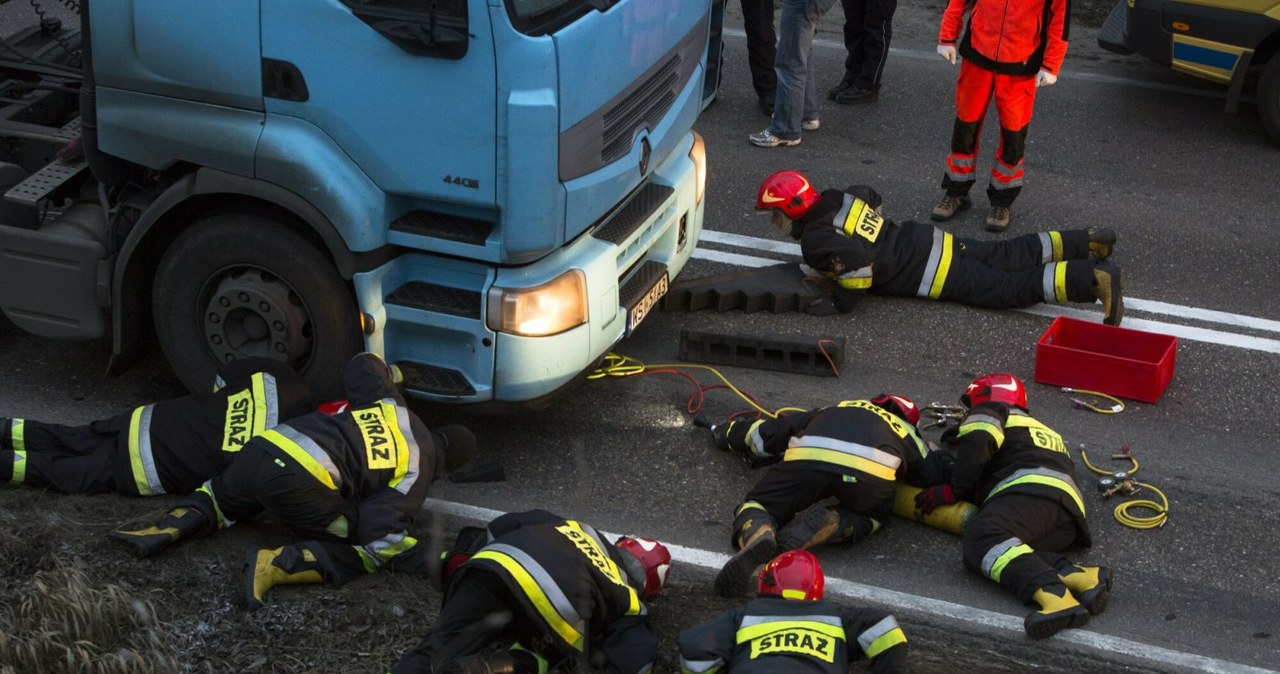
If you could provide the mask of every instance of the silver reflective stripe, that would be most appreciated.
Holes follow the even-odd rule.
[[[154,404],[147,404],[142,410],[139,421],[138,436],[138,450],[139,460],[143,468],[151,495],[160,495],[165,493],[159,478],[153,454],[150,432]]]
[[[835,278],[839,280],[861,278],[872,278],[873,265],[868,265],[861,268],[841,274]]]
[[[1013,537],[1002,542],[988,550],[982,561],[981,566],[983,575],[989,578],[991,577],[991,570],[1000,557],[1016,546],[1023,545],[1023,541],[1016,537]]]
[[[1043,287],[1042,289],[1043,297],[1043,301],[1047,303],[1058,303],[1056,296],[1056,286],[1055,282],[1056,268],[1059,263],[1053,263],[1045,265],[1042,278]]]
[[[987,423],[995,426],[1003,431],[1004,426],[1000,419],[986,414],[970,414],[965,417],[961,425],[962,426],[972,423]]]
[[[694,661],[688,660],[681,656],[681,668],[685,671],[697,673],[706,672],[724,665],[724,661],[721,657],[714,660],[700,660]]]
[[[406,537],[404,533],[390,533],[361,547],[372,557],[371,561],[375,566],[380,567],[383,565],[384,561],[381,556],[381,552],[393,546],[400,544]]]
[[[749,447],[753,456],[762,459],[770,457],[764,450],[763,445],[764,443],[760,435],[759,430],[763,424],[763,420],[753,423],[749,433],[748,442]]]
[[[300,447],[330,475],[336,488],[341,488],[343,484],[342,474],[330,456],[311,438],[286,424],[278,425],[274,430]]]
[[[944,253],[945,233],[938,228],[934,228],[933,235],[933,241],[927,264],[916,295],[922,297],[929,297],[934,282],[934,278],[938,271]]]
[[[1038,235],[1042,248],[1042,254],[1041,261],[1043,265],[1053,261],[1053,245],[1050,236],[1047,232],[1041,232]]]
[[[220,375],[216,375],[214,383],[214,391],[215,393],[226,387],[226,383],[224,379]]]
[[[536,561],[525,552],[515,547],[505,544],[498,543],[487,546],[484,549],[501,553],[515,560],[533,579],[550,602],[562,619],[580,634],[587,634],[587,627],[585,622],[579,615],[562,590],[547,571]]]
[[[896,629],[899,629],[899,625],[893,616],[887,616],[876,624],[864,631],[859,635],[857,640],[864,653],[868,650],[874,641],[884,635]]]
[[[822,436],[807,435],[797,438],[792,437],[789,441],[789,447],[811,447],[827,449],[863,458],[895,470],[901,465],[901,458],[877,448],[869,446]]]
[[[420,472],[420,448],[413,433],[411,422],[411,413],[407,408],[397,405],[393,398],[381,401],[395,408],[397,421],[400,433],[404,438],[409,455],[408,460],[407,470],[395,488],[399,492],[407,494],[416,482]]]
[[[279,414],[278,389],[276,379],[270,374],[263,373],[263,388],[265,393],[266,415],[264,429],[273,428],[280,423]]]
[[[768,616],[761,616],[749,615],[744,617],[740,624],[739,629],[745,628],[768,623],[801,621],[821,623],[838,627],[842,627],[843,623],[839,617],[823,615],[811,615],[789,616],[780,615]]]
[[[833,218],[832,223],[833,227],[839,232],[844,233],[844,225],[850,211],[855,198],[853,196],[846,193],[843,198],[842,205]]]

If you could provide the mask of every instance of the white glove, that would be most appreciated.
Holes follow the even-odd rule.
[[[1057,79],[1057,76],[1044,70],[1040,70],[1036,77],[1036,87],[1039,88],[1043,86],[1050,86],[1056,83]]]
[[[954,45],[947,45],[939,44],[937,47],[937,52],[943,59],[948,61],[953,65],[955,65],[957,60],[957,52]]]

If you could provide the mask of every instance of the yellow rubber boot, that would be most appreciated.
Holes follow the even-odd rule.
[[[272,549],[262,549],[249,552],[246,559],[245,588],[245,599],[247,610],[253,611],[264,606],[265,594],[275,585],[324,582],[324,578],[315,555],[309,550],[291,546]]]
[[[721,597],[734,597],[745,594],[750,588],[751,578],[757,567],[772,559],[777,550],[777,533],[775,520],[758,504],[750,502],[739,507],[735,521],[735,542],[740,549],[723,567],[714,581],[714,589]]]
[[[1108,567],[1082,566],[1071,564],[1058,569],[1059,577],[1080,603],[1093,615],[1099,615],[1106,610],[1113,581],[1113,573]]]
[[[1089,612],[1082,606],[1064,585],[1052,585],[1036,590],[1032,598],[1040,606],[1040,610],[1031,613],[1024,620],[1024,630],[1031,639],[1043,639],[1049,637],[1066,628],[1081,627],[1088,623]]]
[[[1123,271],[1114,265],[1109,263],[1097,265],[1094,270],[1094,278],[1093,293],[1096,299],[1104,306],[1104,324],[1116,326],[1120,325],[1123,319],[1124,309],[1123,298],[1124,276]]]
[[[200,511],[190,508],[180,507],[171,511],[153,525],[139,529],[118,529],[108,533],[108,537],[125,545],[138,557],[149,557],[184,539],[204,534],[211,530],[210,522]]]

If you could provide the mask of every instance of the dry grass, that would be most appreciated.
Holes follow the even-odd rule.
[[[17,674],[25,672],[92,674],[164,674],[180,671],[173,647],[165,641],[165,630],[157,622],[154,606],[114,584],[94,585],[78,562],[54,566],[25,577],[3,579],[5,595],[23,599],[0,607],[0,664],[0,674]]]

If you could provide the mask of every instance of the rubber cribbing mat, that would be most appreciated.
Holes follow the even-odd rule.
[[[682,361],[735,366],[821,376],[837,376],[844,359],[845,337],[823,338],[782,336],[764,337],[719,334],[692,330],[681,330],[679,357]]]
[[[820,298],[830,282],[819,277],[807,277],[798,263],[784,263],[756,269],[750,269],[697,279],[673,283],[661,304],[663,311],[709,309],[721,312],[740,309],[745,312],[768,311],[775,313],[802,311],[812,302]]]

